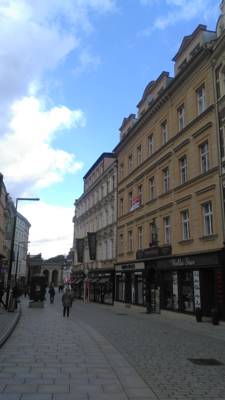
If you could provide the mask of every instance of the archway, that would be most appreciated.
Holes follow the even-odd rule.
[[[57,270],[53,270],[52,275],[52,282],[54,286],[58,286],[58,271]]]

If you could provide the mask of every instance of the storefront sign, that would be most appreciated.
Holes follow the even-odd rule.
[[[140,271],[144,270],[144,262],[138,262],[140,263],[135,263],[125,264],[117,265],[115,268],[116,272],[123,271],[121,272],[126,271],[135,271],[139,270]]]
[[[197,308],[201,308],[201,303],[200,288],[200,284],[199,271],[193,271],[193,281],[194,295],[194,299],[195,309]]]
[[[169,260],[170,263],[172,267],[189,266],[195,266],[195,259],[191,257],[182,257],[178,258]]]
[[[152,258],[157,257],[170,255],[172,250],[171,251],[171,246],[154,246],[146,249],[141,249],[136,252],[136,259],[141,259]]]

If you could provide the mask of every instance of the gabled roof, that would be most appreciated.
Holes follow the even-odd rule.
[[[182,41],[181,45],[178,51],[174,57],[173,57],[172,61],[175,61],[175,63],[177,59],[183,52],[188,46],[195,38],[200,31],[205,31],[207,30],[207,26],[205,25],[199,24],[192,34],[185,36]]]

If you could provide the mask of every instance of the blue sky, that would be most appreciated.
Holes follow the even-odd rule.
[[[124,117],[136,112],[136,107],[148,82],[158,77],[163,70],[169,71],[173,76],[173,64],[172,59],[179,47],[184,36],[192,33],[199,23],[205,24],[214,31],[219,12],[220,1],[214,0],[35,0],[0,0],[0,93],[1,98],[0,135],[0,170],[3,174],[6,186],[13,198],[21,196],[38,196],[42,199],[38,204],[21,202],[19,211],[23,213],[32,223],[30,253],[42,252],[45,258],[61,253],[67,253],[72,244],[72,219],[74,212],[73,201],[83,193],[83,177],[102,152],[113,150],[119,139],[119,128]]]

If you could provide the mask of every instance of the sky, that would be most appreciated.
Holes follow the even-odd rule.
[[[199,23],[204,24],[211,30],[215,30],[217,20],[220,13],[220,0],[0,0],[0,171],[3,175],[7,190],[14,200],[19,197],[39,197],[40,201],[19,201],[18,210],[31,222],[29,252],[33,254],[41,253],[44,259],[61,254],[67,254],[72,246],[73,232],[74,201],[81,196],[83,189],[83,177],[99,156],[104,152],[112,152],[119,140],[119,128],[124,117],[137,112],[136,106],[140,100],[147,84],[158,77],[163,70],[168,71],[173,76],[174,67],[172,59],[179,48],[184,36],[192,33]]]

